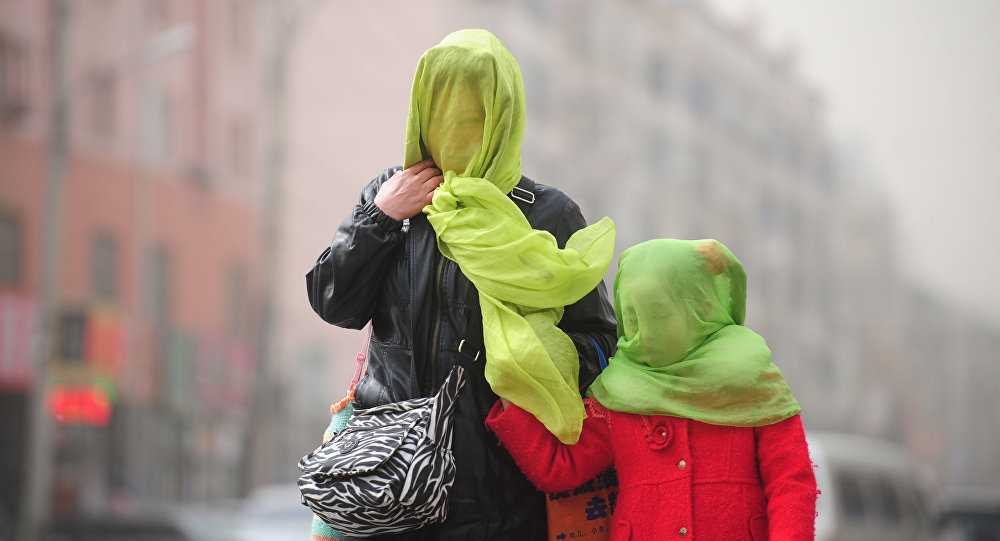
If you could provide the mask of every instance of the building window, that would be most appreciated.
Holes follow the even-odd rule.
[[[838,172],[836,163],[827,150],[823,150],[818,155],[814,163],[814,174],[820,186],[827,189],[831,189],[835,186]]]
[[[99,233],[92,239],[91,258],[92,289],[95,297],[102,302],[112,302],[116,300],[118,283],[118,248],[114,237],[106,233]]]
[[[527,11],[536,19],[540,21],[547,21],[551,18],[552,10],[551,0],[525,0],[524,5]]]
[[[669,90],[670,76],[670,68],[669,61],[661,54],[657,53],[653,53],[646,59],[646,83],[651,93],[656,96],[661,96],[666,94]]]
[[[15,285],[19,284],[21,276],[22,246],[20,221],[10,214],[0,212],[0,285]]]
[[[759,199],[757,226],[759,230],[766,239],[778,234],[782,228],[782,210],[778,200],[769,192],[764,192]]]
[[[791,132],[779,129],[775,135],[776,145],[778,148],[781,156],[789,168],[798,170],[801,167],[804,153],[802,145],[795,134]]]
[[[731,134],[738,137],[742,137],[744,133],[745,129],[743,122],[747,115],[747,106],[745,102],[745,96],[742,90],[739,86],[735,85],[720,86],[716,94],[717,107],[719,119],[725,129]]]
[[[594,7],[591,3],[583,2],[568,2],[564,8],[565,15],[564,19],[570,46],[578,56],[585,58],[592,53],[594,45],[593,18]]]
[[[77,308],[63,310],[57,315],[58,335],[57,353],[60,361],[68,363],[79,363],[83,360],[85,348],[84,344],[86,333],[86,315],[84,311]]]
[[[28,113],[29,83],[28,64],[26,57],[25,48],[4,34],[0,34],[0,121],[7,123],[14,123],[19,121]]]
[[[549,74],[543,69],[538,69],[537,65],[532,62],[525,62],[522,69],[527,107],[538,115],[544,115],[548,114],[551,108],[550,91],[550,81]]]
[[[644,142],[645,150],[645,159],[646,167],[651,177],[655,183],[666,183],[677,180],[673,178],[675,172],[672,166],[671,151],[670,145],[666,136],[662,131],[654,130],[646,137]]]
[[[232,172],[238,175],[247,175],[250,170],[250,132],[247,120],[241,117],[233,119],[230,123],[229,150],[230,168]]]
[[[247,282],[246,273],[242,267],[238,265],[231,268],[228,278],[229,308],[229,322],[230,332],[237,337],[245,331],[247,318],[246,319],[247,304],[246,300],[247,292]]]
[[[92,101],[91,116],[91,122],[94,133],[103,138],[108,139],[114,136],[116,121],[116,110],[117,86],[111,71],[101,70],[94,74],[91,83]]]
[[[712,165],[712,158],[708,149],[703,144],[697,144],[691,149],[690,164],[690,181],[696,197],[702,198],[706,198],[711,195],[713,186],[714,173]]]
[[[170,21],[171,16],[170,9],[170,0],[146,0],[145,5],[145,16],[148,25],[154,28],[161,28],[167,25]]]
[[[172,271],[172,264],[169,252],[164,246],[155,246],[148,253],[146,274],[146,301],[147,315],[155,322],[162,325],[169,322],[171,314],[172,283],[171,279]]]
[[[707,78],[701,75],[694,75],[690,83],[688,97],[689,106],[695,113],[705,116],[710,116],[714,111],[716,99],[715,89],[711,81]]]
[[[142,140],[143,156],[148,164],[162,162],[167,156],[170,150],[171,142],[170,134],[171,130],[171,104],[168,96],[164,90],[154,90],[145,94],[141,121],[143,136]]]
[[[229,45],[234,55],[244,55],[248,54],[250,45],[250,15],[248,6],[246,0],[230,0],[228,7]]]

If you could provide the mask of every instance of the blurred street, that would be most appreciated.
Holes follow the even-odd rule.
[[[819,83],[804,51],[766,39],[767,10],[743,17],[709,0],[588,0],[335,2],[324,0],[0,0],[0,435],[0,541],[58,539],[232,541],[307,539],[311,514],[295,500],[296,462],[319,444],[332,404],[346,393],[363,333],[328,326],[308,307],[304,278],[371,177],[402,160],[405,121],[414,68],[421,53],[457,28],[488,28],[506,43],[523,71],[527,105],[523,166],[525,175],[568,192],[591,223],[610,215],[617,227],[616,253],[652,237],[717,238],[739,254],[749,273],[747,325],[764,337],[803,409],[802,419],[823,448],[830,504],[819,516],[828,539],[946,539],[1000,539],[1000,361],[1000,297],[990,271],[997,266],[994,220],[941,196],[939,214],[924,215],[893,190],[933,162],[921,152],[908,152],[905,166],[892,162],[876,130],[843,138],[844,115],[831,122],[830,111],[842,96]],[[947,131],[917,122],[893,129],[934,139],[956,164],[982,163],[998,142],[968,131]],[[979,76],[1000,82],[995,35],[922,32],[942,54],[913,69],[930,78],[950,63],[947,45],[972,43],[984,50]],[[946,174],[933,177],[934,189],[993,204],[1000,167],[958,172],[988,187],[980,193]],[[877,28],[870,48],[890,50],[893,31],[919,33],[884,6],[857,28]],[[946,10],[962,23],[984,8],[1000,23],[1000,10],[965,0]],[[904,97],[913,119],[935,109],[916,90]],[[970,122],[1000,126],[995,97]],[[879,66],[860,65],[874,99],[880,98]],[[914,265],[928,261],[953,271],[953,286]],[[969,255],[933,252],[934,240],[954,238]],[[905,227],[916,217],[935,228],[927,243]],[[949,76],[946,82],[963,96],[963,80]],[[869,469],[861,481],[839,472]],[[887,77],[911,63],[884,67]],[[615,260],[604,283],[613,285]]]

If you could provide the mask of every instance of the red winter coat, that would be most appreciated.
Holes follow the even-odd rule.
[[[799,415],[769,426],[750,428],[719,426],[671,416],[648,416],[610,411],[591,398],[584,400],[588,414],[579,443],[565,446],[528,412],[512,405],[505,411],[498,401],[487,418],[487,425],[495,432],[523,472],[541,491],[554,492],[576,488],[612,464],[617,468],[619,490],[611,534],[611,541],[663,539],[717,541],[754,540],[814,540],[816,483]]]

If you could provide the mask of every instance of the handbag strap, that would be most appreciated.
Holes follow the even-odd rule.
[[[350,385],[349,390],[352,397],[356,386],[359,382],[366,366],[367,355],[369,348],[372,329],[372,324],[370,320],[366,327],[366,333],[362,349],[357,353],[356,358],[357,365],[355,371],[354,376]]]
[[[598,356],[600,366],[602,371],[608,366],[608,362],[600,346],[594,337],[588,334],[587,335],[595,346]]]
[[[330,409],[331,413],[335,415],[342,410],[349,404],[354,402],[355,396],[355,389],[360,380],[363,375],[366,364],[367,354],[369,347],[372,328],[371,322],[368,322],[366,333],[362,349],[357,353],[356,358],[357,364],[354,375],[347,394],[343,399],[336,403],[332,404]]]

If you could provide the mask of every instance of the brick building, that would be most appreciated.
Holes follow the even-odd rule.
[[[0,451],[1,518],[19,517],[23,510],[32,393],[45,387],[53,464],[49,502],[54,513],[96,509],[114,502],[196,501],[241,494],[256,356],[261,287],[262,189],[260,152],[260,42],[254,5],[246,2],[209,3],[192,0],[133,2],[60,2],[3,2],[0,6],[0,405],[0,430],[7,442]],[[53,147],[58,78],[66,82],[65,152]],[[65,172],[55,185],[62,204],[52,209],[46,180],[55,160],[64,160]],[[57,265],[48,316],[43,318],[43,264]],[[43,251],[45,224],[57,222],[55,258]],[[48,345],[48,371],[39,372],[32,356]]]

